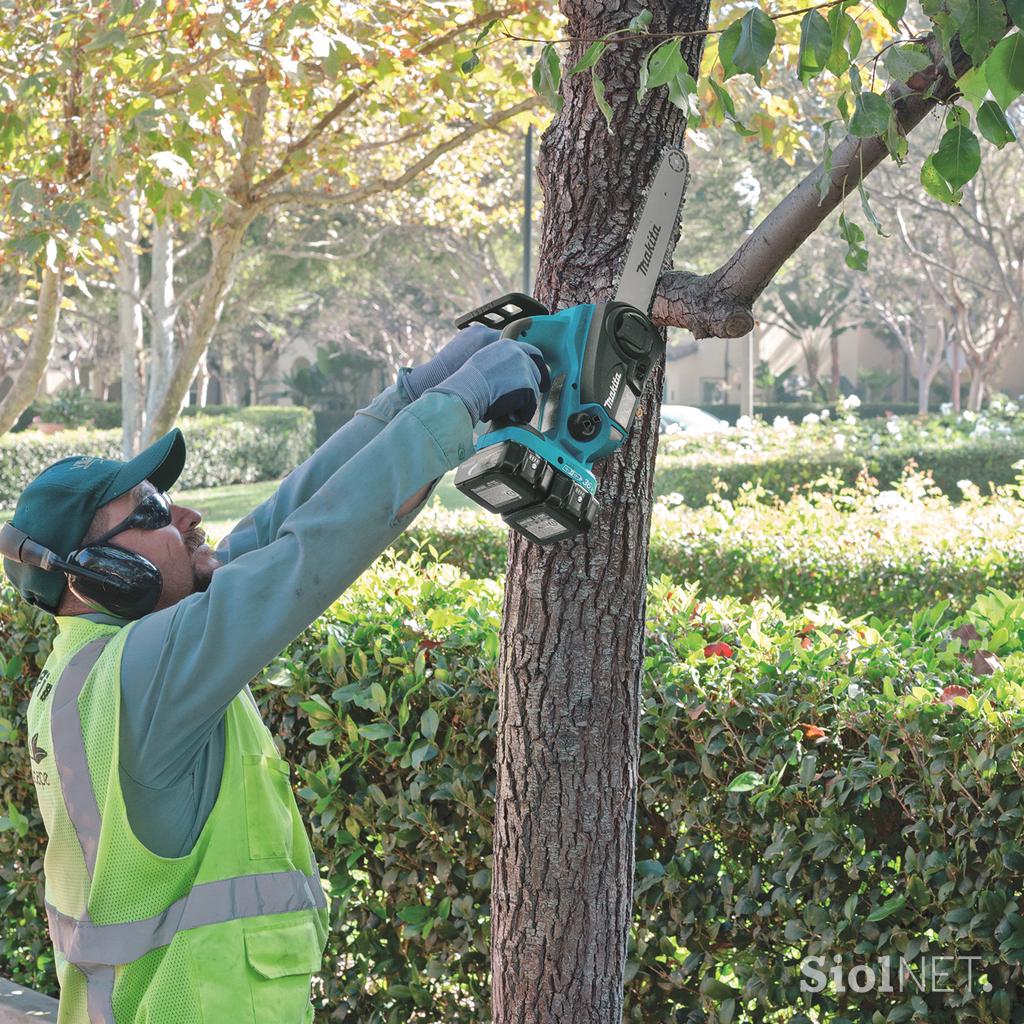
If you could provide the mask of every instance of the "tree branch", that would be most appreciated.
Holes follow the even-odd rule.
[[[848,134],[833,151],[831,172],[820,163],[767,216],[723,265],[706,276],[683,271],[669,271],[662,275],[652,314],[656,324],[688,328],[696,337],[742,337],[754,326],[753,304],[787,260],[858,185],[889,153],[881,136],[862,139]],[[951,42],[952,72],[945,68],[942,48],[932,33],[923,40],[933,62],[904,82],[894,83],[885,91],[903,135],[909,134],[935,106],[957,95],[956,80],[973,66],[957,37]]]
[[[290,204],[306,204],[328,206],[352,205],[378,193],[394,191],[402,187],[446,153],[456,148],[481,131],[495,127],[502,122],[534,108],[542,102],[539,96],[532,96],[511,107],[497,112],[479,123],[475,123],[443,142],[438,144],[413,163],[397,178],[375,178],[366,184],[345,193],[330,193],[308,190],[287,190],[268,193],[255,203],[251,210],[260,212],[275,206]]]

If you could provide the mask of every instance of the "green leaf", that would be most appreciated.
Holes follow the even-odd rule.
[[[818,11],[811,10],[802,18],[798,63],[798,78],[805,83],[825,69],[832,50],[832,33],[827,21]]]
[[[335,732],[331,730],[315,730],[308,735],[308,742],[317,746],[325,746],[331,742],[336,736]]]
[[[887,72],[894,81],[906,82],[912,75],[928,66],[932,63],[932,59],[922,47],[913,44],[901,46],[894,46],[886,49],[882,56],[882,62]]]
[[[970,115],[966,109],[954,103],[947,110],[945,122],[947,128],[952,128],[958,125],[962,125],[966,126],[970,124]]]
[[[669,99],[671,103],[689,115],[694,115],[698,114],[697,84],[684,66],[668,84]]]
[[[561,66],[559,57],[553,45],[548,43],[544,48],[538,61],[533,71],[532,82],[534,90],[540,95],[551,108],[557,112],[562,109],[563,100],[559,92],[561,77]]]
[[[638,862],[636,866],[636,873],[641,877],[663,877],[665,873],[665,869],[663,864],[657,860],[650,859]]]
[[[760,773],[752,771],[746,771],[737,776],[731,781],[727,787],[727,792],[746,792],[764,784],[764,778]]]
[[[727,78],[733,73],[750,73],[760,85],[760,70],[766,63],[776,38],[776,28],[774,22],[759,7],[750,10],[738,21],[729,26],[720,38],[719,51]]]
[[[953,191],[943,177],[933,165],[933,156],[929,155],[922,165],[920,176],[921,183],[928,194],[950,205],[957,205],[962,197],[962,193]]]
[[[862,208],[868,220],[876,230],[876,233],[884,237],[888,237],[882,228],[881,223],[870,204],[868,194],[861,179],[858,185],[858,190],[860,195]]]
[[[668,39],[648,54],[641,68],[638,101],[642,100],[647,91],[670,81],[684,65],[678,39]]]
[[[633,33],[646,32],[649,25],[653,17],[651,10],[644,9],[630,20],[627,26],[628,30]]]
[[[566,73],[566,77],[576,74],[595,65],[608,45],[604,40],[599,40],[592,43],[588,48],[581,59]]]
[[[979,169],[981,160],[980,145],[977,138],[970,129],[962,125],[957,125],[946,132],[941,139],[937,152],[932,156],[933,165],[954,191],[972,179]]]
[[[866,922],[875,922],[883,920],[899,910],[906,904],[907,896],[901,895],[890,899],[872,911],[866,918]]]
[[[747,137],[759,134],[756,130],[747,128],[737,116],[733,99],[726,89],[711,76],[709,83],[723,111],[725,118],[731,122],[739,135]]]
[[[907,0],[876,0],[878,8],[894,29],[899,30],[899,22],[906,10]]]
[[[360,726],[358,730],[360,735],[371,740],[379,740],[388,739],[394,736],[394,731],[391,725],[386,723],[374,723],[369,725]]]
[[[474,50],[469,57],[463,60],[459,65],[459,69],[462,74],[467,75],[473,72],[481,63],[477,52]]]
[[[984,64],[985,73],[989,88],[996,100],[1004,110],[1024,91],[1024,36],[1019,32],[1014,32],[999,42]]]
[[[1006,0],[1006,10],[1014,26],[1018,28],[1024,28],[1024,0]]]
[[[603,82],[596,72],[592,70],[592,85],[597,106],[604,116],[606,121],[608,132],[612,133],[611,123],[612,109],[605,97],[605,87]]]
[[[1004,34],[1004,11],[1003,0],[967,0],[967,14],[960,27],[960,44],[976,66],[982,62],[995,44]]]
[[[860,138],[868,138],[882,135],[887,131],[891,110],[889,103],[883,95],[875,93],[865,92],[859,94],[856,99],[855,110],[850,120],[849,129],[852,134]]]
[[[1001,149],[1006,144],[1014,140],[1015,136],[1007,120],[1003,111],[995,101],[989,100],[984,102],[978,111],[976,119],[978,128],[984,138]]]
[[[832,34],[832,52],[825,66],[837,77],[843,75],[859,52],[862,40],[860,30],[853,18],[843,10],[841,6],[831,8],[828,17],[828,21]]]
[[[439,716],[436,710],[432,707],[428,707],[423,713],[420,720],[420,732],[427,740],[433,740],[436,734],[439,724]]]
[[[863,230],[854,222],[848,220],[844,214],[840,214],[839,221],[840,235],[847,243],[848,247],[845,259],[847,266],[855,270],[866,271],[868,260],[868,250],[863,246],[864,236]]]
[[[423,906],[409,906],[398,909],[397,917],[404,922],[413,925],[421,925],[426,922],[430,916],[430,908]]]

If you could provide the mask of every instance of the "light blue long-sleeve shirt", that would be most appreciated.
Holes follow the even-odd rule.
[[[457,396],[431,392],[410,404],[402,386],[403,369],[397,381],[345,424],[222,541],[215,554],[225,564],[215,571],[209,589],[138,620],[125,645],[121,667],[120,778],[129,819],[138,838],[154,853],[170,858],[190,852],[218,796],[224,759],[224,714],[231,701],[255,675],[311,623],[406,529],[429,498],[400,518],[397,511],[427,484],[432,485],[472,453],[473,431],[468,409]],[[108,616],[89,615],[99,621],[123,623]]]

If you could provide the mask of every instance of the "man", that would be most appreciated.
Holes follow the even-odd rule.
[[[56,615],[59,631],[29,704],[29,753],[48,842],[44,865],[46,906],[61,991],[58,1024],[302,1024],[311,1020],[310,976],[320,969],[329,924],[327,900],[283,762],[246,684],[333,601],[409,525],[442,475],[470,455],[476,423],[501,416],[529,420],[548,381],[539,350],[476,325],[464,330],[425,366],[400,371],[397,381],[347,423],[211,552],[195,511],[165,498],[186,461],[183,436],[175,429],[128,463],[75,456],[52,465],[27,487],[0,538],[6,572],[24,598]]]

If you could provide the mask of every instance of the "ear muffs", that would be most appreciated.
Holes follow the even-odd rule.
[[[61,567],[67,574],[69,589],[86,604],[119,617],[130,619],[140,618],[154,610],[162,592],[162,574],[154,564],[140,554],[108,544],[90,546],[71,552]]]

